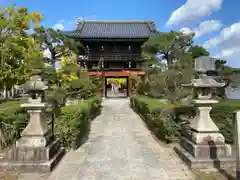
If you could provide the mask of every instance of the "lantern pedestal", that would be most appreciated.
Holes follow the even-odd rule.
[[[196,106],[196,116],[191,122],[189,126],[190,130],[184,133],[183,137],[180,142],[180,146],[176,146],[175,149],[177,153],[182,159],[186,164],[192,168],[198,168],[203,169],[208,168],[219,168],[223,166],[233,166],[235,161],[232,155],[232,150],[231,146],[225,143],[225,139],[223,135],[219,131],[219,129],[213,121],[210,116],[211,104],[219,102],[215,100],[193,100]]]
[[[14,147],[8,151],[6,153],[3,160],[0,164],[0,168],[7,170],[14,170],[26,172],[50,172],[61,158],[64,153],[63,149],[61,149],[60,145],[58,140],[54,140],[53,134],[49,129],[43,117],[44,110],[46,107],[46,103],[27,103],[22,105],[22,107],[26,108],[30,116],[30,119],[28,124],[21,134],[21,138],[17,141]]]
[[[46,104],[44,103],[25,103],[27,104],[22,104],[21,107],[26,108],[28,113],[29,113],[30,119],[28,124],[21,134],[21,138],[16,142],[16,147],[18,148],[25,147],[46,147],[52,139],[52,137],[53,137],[51,132],[48,128],[46,123],[45,123],[43,118],[44,112],[45,107],[46,109]]]

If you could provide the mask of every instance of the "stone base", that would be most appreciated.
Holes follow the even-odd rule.
[[[174,149],[175,151],[179,156],[190,168],[201,169],[206,169],[219,168],[234,167],[236,164],[236,158],[232,157],[224,157],[212,159],[208,158],[195,158],[188,152],[180,146],[175,146]]]
[[[25,172],[48,172],[52,171],[56,164],[57,164],[64,154],[64,149],[60,148],[59,142],[57,139],[46,147],[40,148],[30,148],[14,147],[6,152],[4,156],[0,161],[0,170],[4,170],[5,171],[7,170]]]
[[[194,142],[184,137],[181,139],[180,146],[187,151],[192,156],[197,159],[201,158],[210,159],[222,158],[228,157],[232,157],[232,150],[230,145],[224,143],[218,144],[212,143],[212,141],[209,142],[209,144],[205,143],[201,144],[197,144]]]

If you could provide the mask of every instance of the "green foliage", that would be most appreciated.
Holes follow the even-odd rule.
[[[218,126],[220,130],[220,131],[224,136],[227,142],[231,144],[233,144],[234,141],[233,136],[234,128],[233,124],[234,116],[235,111],[240,110],[240,102],[225,101],[227,102],[223,102],[214,106],[212,112],[211,110],[211,115],[214,121]]]
[[[96,89],[96,94],[101,95],[103,93],[103,89],[105,85],[104,78],[103,76],[90,76],[90,78],[93,84],[95,85]]]
[[[169,113],[169,110],[171,110],[171,105],[167,105],[162,102],[158,99],[149,98],[142,96],[133,96],[131,99],[131,105],[134,110],[139,114],[140,114],[147,125],[152,132],[160,139],[168,143],[170,143],[176,141],[180,136],[180,125],[175,122],[171,117],[171,113]]]
[[[38,67],[43,68],[43,55],[40,50],[40,45],[35,41],[33,37],[26,32],[28,30],[32,28],[37,28],[39,23],[42,19],[42,15],[36,12],[32,13],[29,13],[27,8],[18,8],[15,6],[9,7],[0,12],[0,88],[6,87],[7,89],[11,88],[15,84],[20,84],[29,78],[30,73],[33,68]]]
[[[60,108],[60,112],[56,113],[56,118],[54,122],[55,132],[56,137],[60,139],[61,142],[64,147],[77,147],[79,144],[83,136],[87,133],[90,121],[92,119],[100,113],[101,105],[101,98],[97,97],[92,98],[87,100],[80,101],[78,105],[67,106]],[[20,134],[26,126],[28,122],[28,115],[24,108],[19,107],[25,101],[8,101],[0,104],[0,147],[3,148],[13,144],[16,140],[20,138]],[[44,117],[47,122],[51,122],[51,111],[49,112],[45,112]]]
[[[172,32],[163,33],[159,33],[152,37],[145,43],[144,43],[142,47],[144,57],[145,56],[150,57],[150,59],[157,59],[156,56],[157,54],[159,57],[160,63],[162,60],[166,60],[168,68],[171,68],[175,66],[178,62],[179,56],[182,56],[192,44],[193,42],[193,36],[192,34],[187,36],[180,32],[170,31]]]
[[[214,105],[211,111],[211,116],[213,120],[219,128],[221,133],[223,134],[227,143],[233,144],[233,131],[234,131],[233,127],[234,113],[236,110],[240,110],[240,102],[238,101],[223,101],[219,103]],[[175,114],[176,118],[179,118],[179,116],[192,117],[195,115],[195,111],[193,106],[186,106],[178,105],[176,106],[175,107]]]
[[[167,142],[173,142],[177,140],[181,137],[181,134],[185,131],[188,126],[185,118],[192,119],[195,115],[195,108],[192,106],[187,106],[179,104],[171,105],[167,105],[162,103],[159,99],[155,99],[144,96],[135,96],[131,98],[131,105],[134,110],[139,114],[140,114],[150,129],[150,130],[154,132],[158,138]],[[227,143],[233,144],[233,134],[234,130],[233,127],[234,113],[236,110],[240,110],[240,101],[223,101],[214,105],[211,112],[211,116],[213,120],[219,128],[221,133],[223,134]]]
[[[53,89],[51,91],[51,89],[46,92],[46,98],[45,96],[46,101],[53,105],[58,106],[55,108],[60,107],[61,107],[65,105],[65,98],[67,94],[67,92],[65,88],[57,88]]]
[[[27,122],[27,118],[25,110],[19,106],[24,102],[22,101],[8,101],[0,104],[0,146],[5,147],[12,144],[12,143],[20,137],[20,134],[25,127],[28,121]]]
[[[172,31],[167,33],[160,33],[155,36],[151,38],[142,46],[143,54],[149,57],[152,64],[152,59],[156,60],[155,66],[147,69],[145,79],[139,83],[138,93],[139,93],[153,97],[165,97],[169,99],[174,103],[183,97],[190,93],[187,91],[182,89],[181,84],[189,82],[194,73],[193,68],[193,53],[189,50],[192,50],[193,35],[185,35],[181,33]],[[165,66],[164,64],[164,60],[166,61]]]
[[[90,120],[94,118],[100,112],[101,106],[101,100],[99,97],[95,97],[90,99],[81,101],[79,104],[75,105],[62,107],[61,110],[60,116],[56,119],[55,124],[55,131],[56,137],[60,139],[62,146],[69,148],[76,148],[81,144],[80,140],[85,136],[88,131]]]
[[[190,82],[191,76],[193,73],[192,69],[188,69],[180,70],[178,71],[169,69],[163,72],[159,72],[147,73],[147,74],[144,79],[138,83],[137,92],[140,94],[146,95],[152,97],[161,98],[165,98],[169,99],[174,103],[184,97],[190,94],[190,90],[182,88],[182,84]]]
[[[89,78],[84,78],[82,79],[77,79],[72,81],[70,85],[70,89],[71,88],[73,93],[76,92],[76,95],[72,95],[72,97],[78,98],[77,97],[81,98],[86,99],[93,96],[95,91],[96,91],[96,87]]]
[[[202,56],[209,56],[209,52],[204,48],[200,46],[196,46],[198,45],[194,46],[190,48],[190,53],[191,51],[192,56],[194,59],[199,57]]]
[[[76,80],[81,81],[78,79],[83,79],[79,75],[79,71],[81,71],[77,63],[77,57],[78,51],[80,44],[78,44],[72,39],[66,36],[62,33],[53,29],[49,28],[41,27],[37,27],[35,33],[31,35],[34,37],[36,41],[40,44],[43,50],[50,50],[51,56],[44,59],[48,66],[44,68],[44,72],[43,77],[48,82],[51,87],[51,91],[48,92],[48,98],[49,102],[52,102],[53,107],[57,108],[64,105],[65,101],[67,97],[75,97],[76,92],[78,88],[75,86],[77,85]],[[61,66],[60,69],[56,69],[55,64],[57,60],[60,61]]]

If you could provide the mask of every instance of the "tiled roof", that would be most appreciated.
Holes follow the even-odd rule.
[[[78,25],[76,29],[76,30],[69,32],[65,32],[70,36],[81,38],[148,38],[153,34],[156,32],[155,22],[153,21],[99,21],[96,20],[92,21],[81,21]]]

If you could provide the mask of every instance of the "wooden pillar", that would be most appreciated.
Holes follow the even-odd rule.
[[[106,79],[104,75],[103,77],[103,82],[102,86],[103,90],[102,93],[102,97],[105,98],[106,96]]]
[[[130,74],[128,77],[128,96],[130,97],[132,94],[132,80]]]

